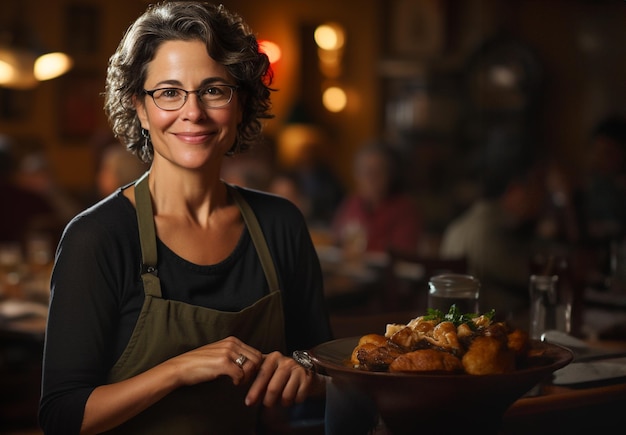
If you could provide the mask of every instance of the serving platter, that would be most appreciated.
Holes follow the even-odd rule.
[[[375,402],[380,416],[392,434],[411,434],[427,432],[444,433],[458,431],[462,432],[474,427],[482,433],[498,433],[504,413],[513,403],[540,382],[551,376],[553,372],[572,362],[573,354],[569,349],[554,344],[533,340],[531,345],[535,354],[513,372],[504,374],[479,375],[431,373],[427,372],[409,373],[395,373],[366,371],[352,367],[349,362],[351,354],[360,337],[349,337],[323,343],[305,352],[313,367],[320,373],[329,376],[338,389],[355,389]]]

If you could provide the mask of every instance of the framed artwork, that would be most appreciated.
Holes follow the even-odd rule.
[[[101,94],[104,88],[104,77],[100,74],[87,71],[75,71],[67,74],[59,79],[58,94],[59,105],[58,110],[58,117],[59,135],[64,139],[84,139],[92,136],[99,127],[103,118],[103,98]]]
[[[392,0],[388,3],[387,42],[388,54],[393,57],[408,58],[417,58],[430,57],[441,53],[445,44],[445,14],[445,0]]]

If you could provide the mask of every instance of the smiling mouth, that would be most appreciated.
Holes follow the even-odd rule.
[[[197,143],[202,142],[206,140],[214,134],[215,133],[207,132],[203,132],[199,133],[176,133],[175,136],[180,139],[187,142],[192,142]]]

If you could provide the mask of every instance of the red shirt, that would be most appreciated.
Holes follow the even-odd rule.
[[[407,195],[396,195],[383,201],[380,205],[373,209],[359,197],[353,196],[346,198],[337,211],[332,224],[333,234],[337,243],[341,244],[349,230],[358,226],[364,230],[366,241],[366,251],[372,251],[383,252],[390,248],[413,251],[417,250],[419,237],[422,231],[422,219],[412,198]]]

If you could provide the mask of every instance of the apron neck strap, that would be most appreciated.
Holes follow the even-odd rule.
[[[142,269],[147,268],[153,268],[155,273],[157,262],[156,239],[156,234],[153,215],[153,211],[148,182],[149,170],[138,179],[135,185],[135,191],[136,209],[138,221],[140,239],[142,251],[142,261],[143,265]]]
[[[146,292],[154,296],[161,297],[161,291],[158,278],[156,234],[154,219],[154,215],[148,182],[149,170],[135,182],[135,195],[136,207],[142,256],[141,274]],[[226,183],[228,189],[240,211],[250,234],[261,263],[271,293],[279,290],[277,274],[269,249],[259,223],[252,209],[236,188]]]
[[[158,278],[157,261],[156,233],[154,221],[154,217],[148,182],[149,170],[135,182],[135,198],[141,248],[142,256],[141,275],[144,285],[144,289],[145,293],[157,297],[162,297],[160,282]]]
[[[270,293],[279,290],[278,280],[275,266],[264,236],[255,214],[248,203],[237,189],[230,184],[226,184],[230,192],[242,214],[245,223],[253,241],[268,283]]]

